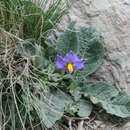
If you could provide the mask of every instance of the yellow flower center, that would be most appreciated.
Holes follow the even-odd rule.
[[[67,66],[67,70],[71,73],[72,73],[74,69],[74,65],[72,63],[68,63]]]

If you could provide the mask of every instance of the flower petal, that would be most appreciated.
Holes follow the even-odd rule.
[[[66,56],[69,60],[70,63],[71,61],[74,65],[75,62],[80,62],[80,60],[76,54],[73,52],[71,51],[67,53]]]
[[[66,71],[66,73],[70,74],[74,72],[74,70],[82,70],[84,68],[84,64],[86,61],[87,60],[79,59],[79,57],[73,52],[71,51],[67,53],[65,57],[59,56],[57,56],[56,60],[56,64],[57,68],[62,69]]]
[[[56,60],[56,64],[57,68],[61,69],[65,69],[66,67],[67,62],[68,64],[68,59],[65,58],[61,56],[57,56]]]
[[[80,62],[75,63],[74,68],[76,70],[82,70],[84,67],[85,60],[80,60]]]

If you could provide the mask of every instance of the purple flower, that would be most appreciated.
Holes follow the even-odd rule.
[[[85,60],[81,59],[79,59],[79,57],[73,52],[71,51],[67,53],[65,57],[59,56],[57,56],[56,60],[56,64],[57,68],[64,70],[68,73],[71,73],[75,71],[73,70],[82,70],[84,67]]]

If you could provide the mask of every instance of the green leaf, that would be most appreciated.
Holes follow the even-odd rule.
[[[65,108],[70,102],[71,104],[72,100],[70,97],[59,90],[55,90],[55,92],[47,93],[46,93],[43,98],[42,96],[43,99],[39,100],[38,98],[33,99],[32,102],[31,102],[36,111],[42,122],[47,128],[51,128],[56,122],[57,121],[63,116]]]
[[[88,57],[88,55],[91,56],[93,56],[93,53],[98,54],[99,54],[98,47],[99,49],[98,44],[95,44],[95,41],[100,41],[101,39],[101,35],[99,30],[94,27],[81,27],[77,32],[78,36],[77,40],[79,43],[79,48],[78,52],[79,56],[81,56],[83,58]],[[96,51],[95,48],[92,47],[96,47]]]
[[[49,61],[43,56],[45,55],[36,55],[33,61],[35,67],[42,71],[44,68],[45,67],[47,67],[49,63]]]
[[[77,78],[79,80],[83,79],[90,74],[94,72],[100,67],[103,62],[104,58],[104,48],[102,44],[102,41],[100,31],[93,27],[87,27],[89,28],[83,27],[79,29],[75,29],[74,25],[76,24],[73,22],[71,22],[67,30],[58,38],[57,43],[57,51],[60,55],[64,55],[71,50],[75,52],[79,57],[87,60],[85,65],[85,69],[79,72],[78,71]]]
[[[60,90],[53,90],[53,92],[49,93],[46,94],[46,98],[49,99],[50,102],[54,103],[54,105],[57,105],[55,106],[60,107],[60,109],[64,109],[65,108],[67,104],[69,104],[73,102],[70,96],[66,94]]]
[[[119,92],[119,93],[112,101],[112,108],[110,112],[109,107],[108,108],[107,112],[110,113],[114,114],[118,116],[126,118],[124,117],[130,117],[130,94],[129,96],[126,92],[122,91],[123,92]],[[108,106],[107,105],[105,106],[104,107],[104,108]]]
[[[74,99],[75,101],[79,101],[82,96],[83,92],[80,91],[83,89],[83,83],[76,80],[73,80],[68,88],[70,93]]]
[[[67,30],[65,30],[65,32],[58,38],[57,42],[58,44],[57,45],[57,49],[59,54],[64,55],[71,50],[75,52],[79,51],[78,50],[78,49],[77,34],[75,28],[74,29],[75,23],[76,22],[71,22],[69,25]]]
[[[91,114],[92,110],[92,103],[90,101],[84,100],[83,99],[81,100],[77,103],[77,112],[78,116],[83,117],[87,117]]]
[[[29,57],[27,58],[34,56],[35,56],[39,53],[39,49],[41,52],[42,47],[41,49],[40,45],[37,44],[35,40],[31,39],[28,39],[22,42],[17,45],[17,49],[18,53],[19,53],[24,57]]]
[[[79,50],[78,55],[84,59],[87,59],[85,66],[85,69],[82,71],[78,72],[77,77],[77,78],[82,79],[94,72],[102,65],[104,58],[104,49],[102,44],[101,35],[99,31],[98,29],[97,31],[97,29],[93,27],[88,27],[90,28],[81,28],[79,32],[78,33]]]
[[[89,98],[90,96],[90,100],[95,104],[98,104],[102,106],[107,112],[107,113],[115,115],[123,118],[128,117],[130,117],[130,95],[129,95],[125,92],[121,92],[119,91],[111,85],[108,84],[103,82],[98,82],[94,84],[88,86],[86,85],[87,89],[86,87],[86,91],[85,94],[86,92]]]
[[[37,68],[41,70],[43,70],[45,66],[46,67],[47,67],[49,63],[49,62],[45,57],[45,52],[42,46],[41,45],[37,45],[39,44],[34,40],[32,39],[28,39],[18,44],[16,50],[17,48],[17,52],[21,54],[21,56],[25,57],[26,58],[32,58],[33,65]]]
[[[82,95],[83,94],[79,91],[73,90],[75,91],[70,90],[70,92],[75,101],[79,101]]]
[[[35,106],[34,106],[37,113],[43,125],[44,125],[48,128],[51,128],[56,122],[58,120],[62,117],[64,111],[60,109],[57,108],[57,107],[50,105],[47,104],[42,101],[38,100],[32,102],[36,103],[35,104]]]

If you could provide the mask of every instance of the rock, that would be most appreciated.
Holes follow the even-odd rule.
[[[77,130],[84,130],[83,123],[84,125],[84,121],[83,120],[78,123],[78,127]]]
[[[126,0],[124,3],[128,5],[130,4],[130,0]]]
[[[130,130],[130,122],[129,122],[123,126],[122,130]]]

